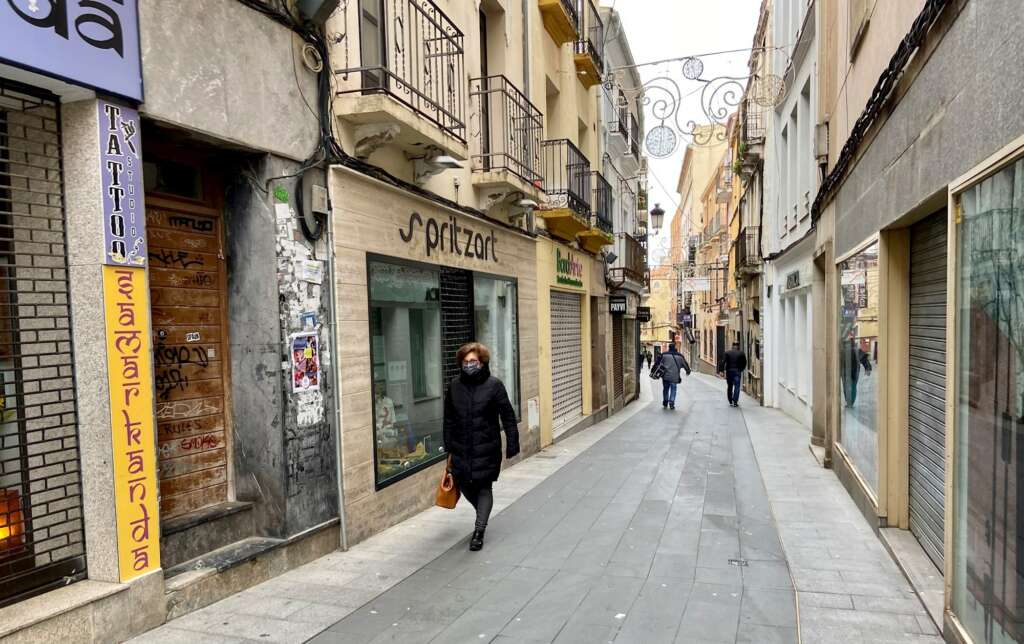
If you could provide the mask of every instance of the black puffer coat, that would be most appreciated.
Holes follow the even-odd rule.
[[[491,376],[485,364],[480,371],[473,376],[462,374],[451,382],[445,400],[444,425],[444,447],[452,458],[452,475],[459,481],[497,481],[502,459],[499,420],[506,434],[506,454],[509,459],[519,453],[519,439],[516,416],[503,383],[498,379]]]

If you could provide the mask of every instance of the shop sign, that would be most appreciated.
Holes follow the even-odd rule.
[[[0,0],[0,61],[73,83],[120,96],[138,102],[144,101],[139,41],[137,0]]]
[[[651,312],[650,307],[640,306],[637,309],[636,319],[640,322],[649,322],[651,319]]]
[[[685,277],[680,279],[679,284],[680,288],[680,292],[709,292],[711,289],[710,278],[706,277]]]
[[[431,257],[434,253],[443,253],[473,259],[491,260],[496,263],[499,261],[496,253],[497,236],[493,230],[482,232],[468,226],[460,225],[454,215],[441,222],[431,217],[425,220],[418,212],[412,212],[409,218],[407,230],[399,230],[400,239],[406,243],[412,243],[418,229],[422,229],[427,257]]]
[[[798,288],[800,285],[800,271],[793,271],[787,275],[786,280],[786,286],[787,290]]]
[[[572,252],[566,251],[564,255],[561,248],[556,247],[556,254],[555,258],[556,266],[556,280],[558,284],[583,288],[583,265],[581,261],[575,257]]]
[[[628,308],[628,304],[626,296],[609,296],[609,313],[614,314],[625,314]]]
[[[135,109],[100,99],[97,104],[100,138],[100,167],[103,197],[104,227],[104,263],[121,266],[145,266],[147,258],[139,115]]]
[[[112,459],[117,541],[120,581],[124,582],[160,568],[159,539],[160,535],[155,440],[150,310],[145,268],[103,266],[103,273],[106,328],[106,347],[112,438]]]

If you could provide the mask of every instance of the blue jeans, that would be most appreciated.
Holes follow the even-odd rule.
[[[735,370],[729,370],[726,372],[727,388],[727,395],[730,403],[738,403],[741,389],[741,371]]]
[[[674,405],[677,391],[678,383],[673,383],[663,380],[663,403],[666,403]]]

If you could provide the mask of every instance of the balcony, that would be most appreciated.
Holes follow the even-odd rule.
[[[543,187],[542,157],[543,121],[541,113],[511,81],[503,76],[492,76],[470,80],[470,95],[475,113],[480,115],[481,132],[472,157],[473,185],[505,191],[520,191],[539,203]]]
[[[591,173],[592,178],[593,208],[590,215],[588,228],[578,234],[579,241],[581,248],[596,255],[605,246],[614,243],[613,216],[614,199],[611,184],[597,171]]]
[[[548,232],[554,236],[567,241],[575,241],[577,234],[590,228],[591,200],[591,173],[589,161],[569,139],[545,140],[541,145],[543,166],[545,201],[537,213],[544,218]]]
[[[600,83],[603,72],[603,61],[604,27],[597,9],[592,0],[583,0],[581,8],[586,10],[584,28],[575,44],[575,53],[574,60],[579,81],[588,89]]]
[[[610,271],[612,278],[618,283],[623,284],[628,281],[635,283],[640,288],[647,287],[646,276],[648,272],[646,248],[639,240],[628,234],[621,235],[623,253],[622,257],[618,258],[614,266]]]
[[[364,0],[344,4],[345,52],[339,57],[347,66],[336,70],[337,97],[334,104],[336,117],[355,125],[356,155],[365,158],[383,144],[395,145],[413,154],[422,154],[431,146],[459,159],[468,159],[465,110],[464,35],[432,0]]]
[[[765,124],[765,110],[748,99],[742,103],[741,114],[741,122],[742,126],[741,139],[743,146],[743,154],[740,160],[741,173],[745,176],[750,176],[755,172],[759,162],[762,157],[766,131]]]
[[[632,155],[638,165],[640,164],[641,151],[640,129],[638,121],[635,115],[630,112],[629,116],[630,142],[630,147]]]
[[[538,0],[539,7],[546,30],[558,46],[578,40],[580,25],[579,9],[573,0]]]
[[[749,226],[741,230],[734,245],[736,262],[736,268],[738,276],[745,276],[759,273],[763,261],[760,249],[760,227]]]

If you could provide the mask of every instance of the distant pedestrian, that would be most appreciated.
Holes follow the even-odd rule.
[[[475,530],[470,542],[470,550],[477,551],[483,547],[484,535],[493,505],[492,484],[498,479],[502,460],[500,431],[504,429],[506,440],[505,458],[512,459],[520,450],[516,415],[503,383],[489,372],[490,350],[483,344],[472,342],[462,346],[455,356],[461,370],[460,375],[451,381],[445,399],[443,433],[445,450],[451,457],[451,471],[461,494],[466,497],[476,510]]]
[[[688,376],[691,371],[690,367],[683,355],[677,352],[674,342],[669,344],[667,351],[660,354],[651,372],[659,372],[663,385],[663,408],[675,409],[675,403],[678,385],[681,381],[681,375],[684,370]]]
[[[648,368],[654,367],[653,366],[653,355],[652,350],[648,349],[645,354],[646,359]]]
[[[738,342],[734,342],[731,349],[725,352],[718,365],[718,371],[720,375],[724,375],[727,381],[727,396],[730,406],[738,407],[739,396],[741,388],[743,370],[747,368],[747,359]]]

